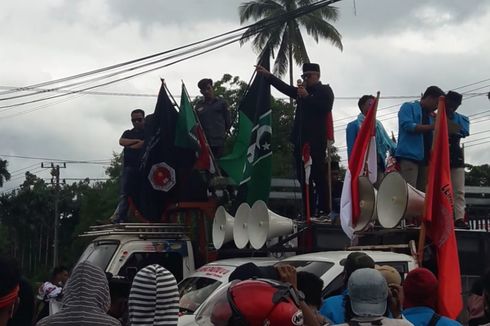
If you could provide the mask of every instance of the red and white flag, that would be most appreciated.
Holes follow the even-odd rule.
[[[197,139],[199,144],[199,151],[197,157],[197,159],[195,163],[194,168],[198,170],[208,170],[212,174],[216,173],[216,170],[213,159],[211,155],[210,149],[206,140],[204,132],[201,125],[197,124],[195,127],[196,129],[195,131],[197,135]]]
[[[455,320],[463,308],[459,259],[453,219],[453,193],[451,179],[449,157],[448,131],[444,97],[440,97],[438,106],[433,145],[429,164],[427,185],[425,199],[425,205],[424,222],[427,233],[437,251],[438,289],[438,313]]]
[[[379,91],[377,97],[372,103],[367,114],[362,123],[356,138],[348,163],[348,168],[345,175],[341,197],[340,212],[340,219],[342,228],[348,237],[352,239],[355,227],[360,216],[359,193],[359,176],[368,176],[371,183],[375,183],[377,178],[376,135],[376,119],[377,107],[379,99]]]
[[[305,184],[309,185],[309,181],[311,173],[312,159],[310,153],[310,147],[309,143],[305,143],[303,146],[302,151],[302,158],[304,166],[305,176]]]

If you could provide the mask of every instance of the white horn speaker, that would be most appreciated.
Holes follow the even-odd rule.
[[[249,241],[248,232],[248,227],[250,212],[250,206],[246,203],[242,203],[238,208],[235,215],[235,219],[233,227],[233,237],[235,244],[238,249],[243,249],[247,245]]]
[[[264,201],[257,201],[252,206],[248,228],[248,236],[251,244],[254,249],[261,249],[269,239],[289,234],[294,231],[294,222],[290,219],[277,214],[269,210]]]
[[[368,177],[363,176],[359,178],[359,195],[360,215],[357,224],[354,228],[354,231],[361,231],[367,227],[370,222],[375,220],[377,217],[377,211],[376,207],[377,197],[377,192],[373,185],[370,181]]]
[[[232,240],[233,238],[233,232],[234,218],[227,212],[223,206],[219,206],[216,211],[213,222],[212,232],[212,236],[213,244],[216,249],[221,249],[222,245]]]
[[[398,225],[403,218],[409,219],[420,217],[423,213],[425,194],[408,184],[400,174],[396,172],[393,172],[386,175],[383,179],[378,191],[377,212],[379,223],[385,228],[392,228]]]

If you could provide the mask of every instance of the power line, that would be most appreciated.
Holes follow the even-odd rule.
[[[40,160],[56,162],[64,162],[76,164],[105,164],[110,163],[112,159],[103,159],[83,160],[63,159],[53,158],[39,157],[20,155],[12,155],[0,154],[0,158],[1,157],[20,158],[21,159]]]

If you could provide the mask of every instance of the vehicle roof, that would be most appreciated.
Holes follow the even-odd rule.
[[[298,255],[286,258],[282,261],[306,260],[335,262],[339,263],[342,259],[346,258],[349,254],[356,251],[326,251],[324,252],[317,252],[306,254]],[[415,259],[409,255],[391,252],[383,251],[362,251],[371,257],[375,262],[380,261],[412,261]]]
[[[207,264],[204,266],[224,266],[237,267],[246,263],[252,262],[258,266],[266,266],[271,265],[271,263],[279,262],[279,259],[272,257],[244,257],[240,258],[234,258],[218,260]]]
[[[181,240],[186,241],[189,239],[186,237],[177,238],[171,237],[156,237],[140,238],[139,235],[115,234],[110,235],[108,234],[109,235],[105,235],[99,236],[94,238],[91,242],[106,241],[119,241],[122,243],[130,241],[136,241],[134,240],[145,241],[166,240]]]

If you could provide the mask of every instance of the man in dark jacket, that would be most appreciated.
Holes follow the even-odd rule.
[[[225,138],[227,132],[231,126],[231,118],[227,103],[222,99],[215,96],[213,88],[213,81],[210,79],[203,79],[198,82],[198,86],[204,99],[196,105],[196,110],[207,140],[213,154],[215,158],[220,158],[223,153]]]
[[[301,184],[304,193],[304,185],[305,181],[303,164],[302,159],[302,149],[305,144],[310,144],[312,163],[310,180],[310,206],[312,211],[320,215],[324,213],[327,207],[327,187],[325,165],[327,142],[327,113],[332,110],[334,99],[333,91],[329,85],[323,85],[320,81],[320,68],[318,64],[312,63],[305,63],[303,66],[303,83],[297,87],[291,86],[285,83],[261,66],[257,66],[257,72],[267,76],[272,86],[284,94],[297,100],[297,105],[291,138],[291,140],[294,145],[294,156],[296,164],[297,177]],[[313,195],[313,189],[315,189],[317,201]]]

